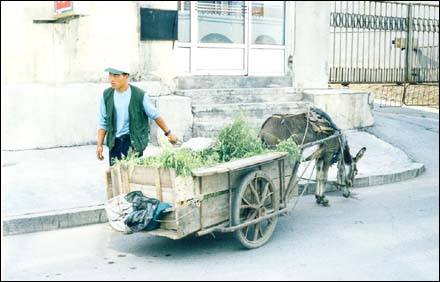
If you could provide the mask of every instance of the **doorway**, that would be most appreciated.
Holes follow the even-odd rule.
[[[204,75],[255,75],[276,76],[285,75],[286,63],[286,1],[178,1],[179,19],[179,30],[177,55],[181,74]]]

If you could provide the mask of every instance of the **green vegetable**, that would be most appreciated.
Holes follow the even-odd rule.
[[[155,166],[175,169],[177,175],[190,175],[193,170],[202,167],[212,166],[220,163],[270,152],[266,145],[262,143],[253,130],[248,125],[246,121],[245,116],[241,113],[232,124],[226,126],[220,131],[214,148],[197,152],[187,149],[174,148],[168,144],[161,144],[163,151],[160,155],[152,157],[143,158],[139,158],[138,154],[130,149],[127,155],[120,160],[116,160],[115,164],[127,164],[145,166]],[[288,152],[292,158],[297,156],[297,146],[292,137],[279,143],[273,151]]]
[[[292,136],[287,139],[282,141],[275,147],[274,151],[282,152],[286,152],[289,153],[289,158],[292,160],[297,157],[298,153],[298,147]]]
[[[219,155],[220,161],[227,162],[236,159],[253,156],[259,154],[270,151],[264,146],[260,139],[257,138],[255,133],[248,125],[242,112],[234,121],[231,125],[225,127],[220,131],[215,148]]]

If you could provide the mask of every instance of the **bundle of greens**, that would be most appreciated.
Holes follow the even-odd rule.
[[[177,175],[190,175],[193,170],[202,167],[212,166],[217,164],[273,151],[288,152],[290,157],[296,157],[297,153],[297,144],[290,138],[279,143],[274,150],[269,150],[266,145],[262,143],[253,130],[249,127],[243,114],[240,114],[233,123],[224,127],[219,134],[214,148],[196,152],[189,149],[174,148],[169,145],[162,144],[163,152],[157,156],[143,158],[139,158],[136,153],[130,150],[127,155],[120,160],[116,160],[115,165],[120,164],[126,164],[146,166],[155,166],[175,169]]]
[[[292,160],[296,158],[298,154],[298,147],[295,141],[294,140],[293,136],[292,136],[285,140],[284,140],[277,144],[273,151],[283,152],[287,152],[289,154],[288,157],[288,158]]]
[[[220,132],[214,149],[219,155],[220,162],[226,162],[237,159],[248,157],[267,152],[269,152],[268,148],[256,136],[253,130],[249,127],[243,114],[240,114],[231,125],[224,127]]]

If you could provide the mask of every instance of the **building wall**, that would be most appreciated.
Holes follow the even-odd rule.
[[[168,42],[140,42],[139,37],[139,7],[143,5],[152,7],[156,5],[162,8],[171,4],[140,2],[87,2],[87,15],[65,23],[34,23],[33,20],[45,20],[52,19],[53,1],[41,2],[1,2],[1,13],[1,100],[2,150],[13,150],[89,144],[96,142],[98,123],[99,98],[105,88],[109,87],[107,73],[102,70],[114,62],[126,59],[129,63],[132,71],[131,80],[140,81],[152,96],[167,95],[171,93],[174,74],[167,75],[164,70],[173,70],[170,64],[173,60],[169,55],[172,51],[172,44]]]
[[[330,2],[322,1],[303,1],[305,2],[295,1],[295,14],[293,36],[293,45],[292,49],[293,59],[293,66],[292,66],[294,86],[301,88],[327,88],[328,84],[328,63],[329,33],[330,9]]]
[[[12,150],[69,146],[95,143],[97,135],[99,100],[103,90],[108,87],[107,76],[103,69],[111,64],[120,60],[128,61],[132,71],[131,79],[144,86],[151,96],[170,95],[175,89],[177,73],[177,53],[171,41],[140,41],[139,7],[166,9],[176,9],[177,1],[163,2],[151,1],[105,2],[83,1],[85,15],[64,23],[34,23],[33,20],[45,20],[53,18],[53,1],[41,2],[10,2],[2,1],[1,6],[1,100],[2,150]],[[288,55],[292,55],[291,74],[297,86],[303,88],[318,88],[327,86],[327,54],[329,5],[325,2],[289,2],[287,24],[287,43]],[[171,128],[182,127],[177,119],[170,124]],[[164,112],[166,107],[159,103]]]

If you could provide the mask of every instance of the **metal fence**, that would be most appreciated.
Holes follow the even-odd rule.
[[[333,1],[332,5],[330,19],[331,44],[330,65],[330,74],[329,79],[330,83],[348,84],[353,83],[396,83],[400,84],[407,83],[439,83],[439,6],[430,4],[368,1]]]

